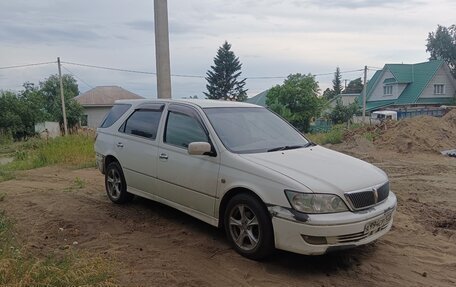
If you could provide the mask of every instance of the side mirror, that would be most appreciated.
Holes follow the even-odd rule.
[[[188,153],[191,155],[203,155],[207,153],[210,153],[212,149],[211,145],[207,142],[191,142],[188,146]]]

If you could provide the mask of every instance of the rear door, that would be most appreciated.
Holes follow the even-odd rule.
[[[175,104],[171,104],[168,108],[166,116],[166,122],[159,148],[158,173],[158,195],[163,198],[210,216],[214,216],[214,208],[218,177],[220,156],[214,155],[215,156],[201,155],[202,156],[189,155],[187,149],[190,142],[211,142],[209,134],[203,122],[196,109],[190,106]]]
[[[121,164],[128,187],[152,194],[156,187],[158,146],[157,137],[160,121],[164,108],[164,104],[149,104],[141,106],[134,110],[121,126],[115,143],[116,153]]]

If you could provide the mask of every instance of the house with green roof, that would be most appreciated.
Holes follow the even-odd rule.
[[[398,109],[418,107],[436,107],[453,103],[456,95],[456,80],[452,75],[448,66],[443,60],[430,60],[432,61],[414,64],[386,64],[383,69],[376,72],[368,83],[367,87],[366,106],[366,111],[372,111],[384,109]],[[362,107],[362,94],[358,97],[358,102]]]

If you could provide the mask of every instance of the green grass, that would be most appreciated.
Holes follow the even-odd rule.
[[[65,192],[69,192],[81,189],[85,187],[87,183],[85,180],[78,177],[76,177],[73,181],[70,187],[64,189]]]
[[[359,124],[353,124],[348,128],[344,125],[336,125],[331,128],[328,132],[308,134],[306,136],[314,142],[321,145],[326,144],[336,144],[341,143],[346,140],[356,135],[363,137],[372,143],[382,132],[374,126]]]
[[[327,132],[323,133],[307,134],[308,137],[314,142],[321,145],[326,144],[337,144],[342,142],[343,141],[344,131],[344,126],[342,125],[335,125]]]
[[[108,260],[100,257],[89,254],[79,253],[69,249],[63,254],[59,256],[49,256],[45,258],[39,258],[26,250],[18,244],[13,232],[13,223],[2,213],[0,213],[0,286],[79,286],[84,285],[113,286],[116,284],[111,279],[113,266]]]
[[[74,168],[82,168],[95,166],[94,148],[93,148],[94,140],[92,136],[82,135],[69,135],[71,136],[60,137],[48,140],[36,138],[29,139],[28,141],[17,143],[12,143],[8,146],[1,146],[4,153],[8,152],[14,154],[14,161],[8,164],[0,165],[0,182],[14,178],[14,171],[21,170],[25,170],[52,165],[62,165]]]

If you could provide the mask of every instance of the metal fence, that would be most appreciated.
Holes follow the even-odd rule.
[[[410,110],[406,110],[402,111],[402,110],[397,111],[397,114],[398,120],[406,118],[410,118],[418,116],[425,116],[423,115],[438,117],[442,117],[445,113],[446,110],[442,108],[443,109],[428,109]]]

